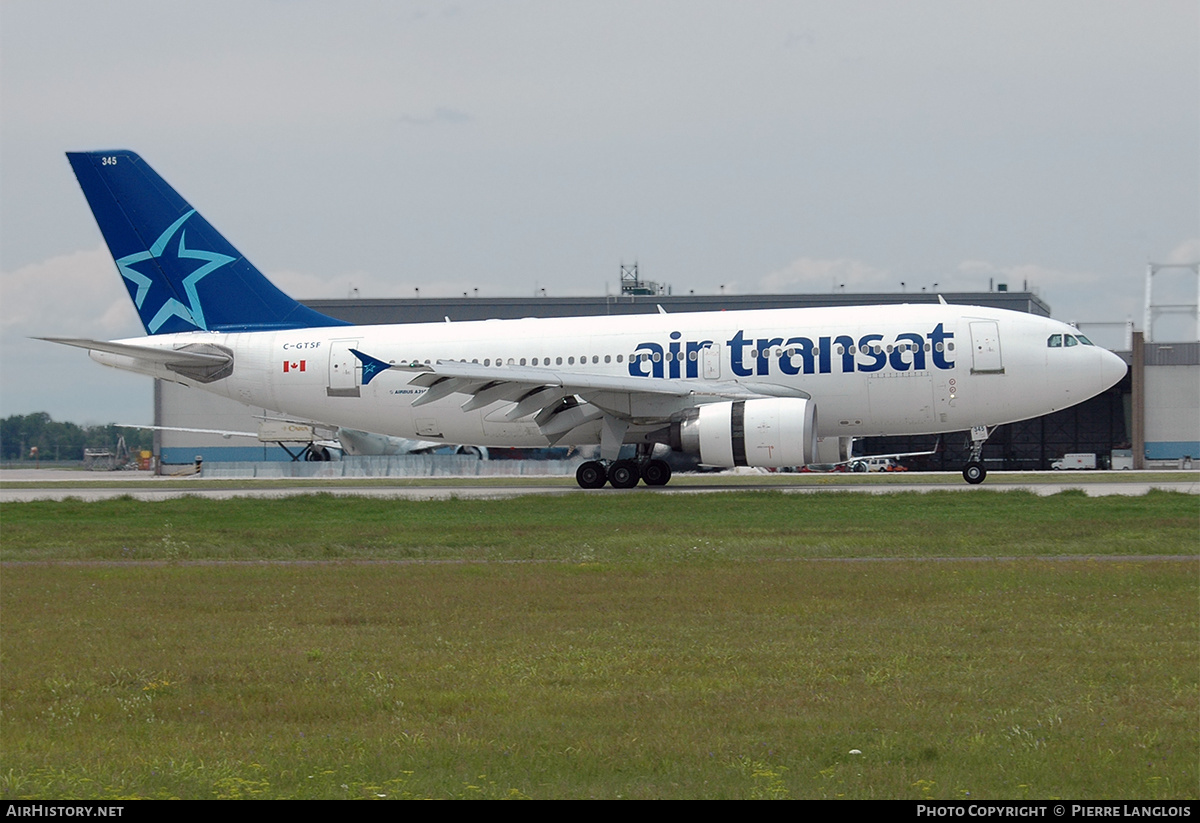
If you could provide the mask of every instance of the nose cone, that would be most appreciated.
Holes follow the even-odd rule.
[[[1114,385],[1124,378],[1128,370],[1128,366],[1121,357],[1105,349],[1100,349],[1101,359],[1100,369],[1101,383],[1100,392]]]

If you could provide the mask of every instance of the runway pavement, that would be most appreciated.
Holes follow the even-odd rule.
[[[92,501],[125,496],[147,501],[189,496],[222,499],[236,497],[277,498],[316,493],[402,499],[501,498],[525,495],[604,494],[687,494],[763,490],[800,494],[843,492],[875,494],[942,491],[977,493],[1024,490],[1046,497],[1068,489],[1080,489],[1090,496],[1140,496],[1155,488],[1200,495],[1200,472],[1093,472],[1070,474],[1056,472],[1018,473],[992,472],[980,486],[968,486],[954,473],[909,474],[902,477],[852,474],[677,475],[667,487],[582,491],[569,479],[530,478],[494,479],[468,478],[351,480],[310,479],[302,480],[221,480],[157,478],[146,472],[97,472],[17,469],[0,472],[0,502],[76,499]]]

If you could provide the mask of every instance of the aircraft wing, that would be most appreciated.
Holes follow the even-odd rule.
[[[119,427],[147,430],[218,435],[225,439],[236,437],[251,438],[263,442],[283,442],[306,443],[327,448],[342,449],[341,441],[334,439],[317,439],[317,433],[310,424],[307,431],[283,432],[271,432],[261,429],[257,432],[250,432],[189,427],[181,427],[129,424],[113,424]]]
[[[143,430],[209,434],[218,435],[226,439],[233,437],[257,438],[258,434],[254,432],[248,432],[199,428],[163,426],[132,424],[113,424],[122,428],[133,428]]]
[[[363,385],[388,369],[414,374],[408,383],[428,389],[413,402],[414,407],[432,403],[454,394],[468,395],[461,409],[468,412],[501,400],[515,404],[503,416],[510,421],[531,415],[549,441],[555,443],[576,427],[603,420],[602,441],[620,440],[629,425],[650,426],[669,422],[672,416],[689,407],[719,400],[741,400],[765,397],[810,397],[806,392],[775,384],[754,382],[691,380],[659,380],[630,376],[590,374],[551,368],[523,366],[487,366],[459,361],[440,361],[432,365],[421,363],[388,363],[354,349],[350,350],[363,364]],[[576,398],[586,401],[594,408],[580,407]]]
[[[445,442],[418,440],[375,434],[314,422],[283,418],[275,418],[258,415],[265,424],[281,423],[291,426],[302,426],[308,428],[308,432],[296,432],[295,440],[289,440],[286,433],[264,431],[252,432],[189,427],[158,426],[135,424],[114,424],[118,427],[146,430],[219,435],[226,439],[237,437],[273,442],[308,442],[327,449],[335,449],[351,455],[380,455],[420,453],[448,447]],[[326,439],[315,439],[323,434]],[[330,430],[322,434],[321,428]]]
[[[920,451],[900,452],[854,456],[846,460],[828,464],[832,466],[845,465],[851,465],[857,463],[874,459],[894,459],[910,457],[925,456],[936,454],[940,450],[941,444],[941,437],[939,436],[932,449]]]

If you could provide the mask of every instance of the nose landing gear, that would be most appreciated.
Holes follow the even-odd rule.
[[[982,449],[991,431],[985,426],[976,426],[971,429],[971,443],[968,461],[962,471],[963,478],[968,484],[977,485],[983,482],[987,475],[987,471],[981,459]]]
[[[962,472],[964,480],[969,484],[976,485],[982,483],[986,476],[987,472],[982,462],[973,460],[967,463]]]

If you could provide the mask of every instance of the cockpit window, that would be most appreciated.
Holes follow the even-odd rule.
[[[1088,338],[1081,334],[1077,335],[1078,339],[1081,344],[1090,346],[1094,345]]]
[[[1047,343],[1048,347],[1055,348],[1062,347],[1062,334],[1054,334],[1049,336]]]
[[[1064,335],[1065,341],[1065,345],[1068,347],[1072,347],[1078,345],[1078,341],[1073,335]]]

